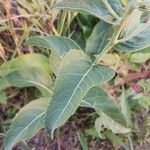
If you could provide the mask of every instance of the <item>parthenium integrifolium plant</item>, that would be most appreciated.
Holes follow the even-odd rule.
[[[43,97],[37,100],[31,102],[22,109],[19,112],[15,117],[9,130],[6,135],[4,145],[6,150],[11,149],[14,144],[22,140],[30,138],[37,133],[37,131],[44,127],[52,137],[55,130],[64,124],[75,112],[79,106],[92,108],[96,111],[103,126],[111,130],[115,133],[127,133],[131,131],[131,128],[122,111],[113,101],[104,90],[101,85],[110,80],[115,76],[115,71],[107,66],[102,65],[101,61],[108,52],[113,49],[114,50],[124,52],[133,52],[138,51],[150,46],[150,21],[146,19],[147,18],[145,11],[150,8],[147,6],[150,2],[146,1],[130,0],[132,1],[114,0],[61,0],[53,5],[52,9],[65,9],[80,12],[84,12],[99,18],[99,21],[94,28],[92,33],[86,43],[85,50],[82,50],[78,44],[70,38],[59,36],[39,36],[31,37],[27,42],[28,45],[43,47],[51,50],[50,63],[49,71],[46,69],[49,63],[44,56],[40,56],[44,60],[39,69],[37,67],[28,65],[27,71],[28,75],[28,78],[20,73],[21,67],[16,69],[18,72],[11,72],[8,74],[2,73],[4,78],[9,82],[9,84],[17,87],[28,86],[36,86],[41,92]],[[54,88],[52,88],[51,79],[46,76],[53,73],[57,76]],[[32,68],[34,68],[37,74],[35,75]],[[41,58],[39,58],[34,61],[38,62]],[[14,76],[15,76],[16,81],[14,84]],[[25,58],[23,62],[28,62]],[[47,82],[43,82],[46,78]],[[15,74],[17,74],[17,80],[16,78]],[[38,70],[44,70],[42,72]]]

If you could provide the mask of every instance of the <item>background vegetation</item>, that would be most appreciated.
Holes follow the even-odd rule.
[[[96,150],[101,149],[105,150],[126,148],[126,145],[130,145],[131,149],[133,147],[138,150],[148,150],[150,147],[149,139],[150,129],[149,109],[150,103],[150,48],[147,48],[139,52],[127,53],[112,51],[103,58],[103,64],[107,65],[114,69],[117,73],[114,79],[113,83],[105,84],[104,87],[110,95],[114,97],[116,103],[120,104],[120,99],[128,101],[129,106],[128,117],[131,117],[133,129],[130,137],[125,135],[115,134],[105,128],[99,129],[99,132],[97,125],[93,123],[97,117],[93,109],[85,108],[79,108],[75,115],[71,117],[69,121],[64,126],[56,130],[53,141],[43,129],[34,137],[30,140],[26,140],[16,145],[13,149],[33,149],[31,148],[42,150],[46,149],[59,150],[66,149],[70,150],[79,149],[87,149]],[[34,58],[29,56],[25,58],[24,55],[37,53],[47,57],[48,61],[52,63],[53,58],[51,51],[45,48],[40,48],[29,46],[24,42],[30,37],[37,35],[61,35],[74,39],[82,49],[85,49],[85,44],[92,33],[93,29],[98,22],[98,19],[83,13],[79,14],[69,11],[55,11],[50,8],[56,0],[0,0],[0,65],[1,63],[0,71],[0,75],[8,73],[3,72],[6,63],[12,62],[18,58],[22,58],[16,61],[16,64],[20,64],[20,68],[22,68],[22,75],[28,76],[29,72],[26,71],[26,67],[34,65],[41,66],[46,59],[36,56]],[[25,82],[22,86],[18,81],[17,87],[12,83],[11,88],[0,78],[0,149],[3,149],[3,140],[15,114],[24,106],[33,100],[38,99],[40,95],[41,88],[37,89],[32,87],[34,85]],[[36,75],[36,80],[45,79],[41,81],[47,83],[50,89],[54,79],[55,81],[55,76],[47,66],[53,81],[45,80],[47,77],[45,73],[41,78]],[[34,70],[39,74],[45,72],[41,69],[40,71]],[[5,92],[1,91],[5,87],[6,88]],[[53,66],[57,69],[57,63]],[[34,64],[37,60],[38,64]],[[11,79],[15,82],[14,78]]]

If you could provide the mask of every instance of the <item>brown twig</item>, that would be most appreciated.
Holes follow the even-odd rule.
[[[14,42],[17,48],[17,45],[17,44],[19,40],[18,36],[15,30],[13,29],[14,25],[12,21],[12,12],[11,5],[9,0],[3,0],[3,4],[4,4],[7,15],[7,20],[10,20],[8,21],[9,23],[11,28],[9,30],[13,38]],[[18,47],[17,49],[18,53],[18,55],[21,55],[21,51]]]
[[[25,15],[20,15],[11,17],[10,15],[10,18],[8,18],[0,20],[0,23],[4,23],[10,21],[11,20],[15,20],[21,18],[28,18],[38,16],[36,15],[29,14]]]
[[[142,72],[140,72],[129,74],[128,75],[124,77],[124,81],[128,82],[129,81],[140,79],[145,79],[150,77],[150,70],[146,70]]]

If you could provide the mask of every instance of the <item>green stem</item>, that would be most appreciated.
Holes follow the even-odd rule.
[[[115,44],[114,44],[110,41],[103,50],[98,56],[94,62],[93,65],[97,65],[109,51],[113,48]]]
[[[117,28],[113,35],[110,41],[103,50],[98,56],[94,62],[93,65],[94,65],[98,64],[109,51],[118,43],[118,39],[123,27],[123,22],[118,29]]]
[[[67,14],[67,11],[63,11],[61,18],[60,24],[61,26],[60,25],[59,35],[61,35],[63,31],[66,18]]]
[[[103,58],[115,45],[119,43],[119,40],[118,40],[121,33],[123,29],[125,24],[123,23],[125,22],[127,17],[128,17],[131,12],[132,9],[134,9],[132,6],[133,1],[131,1],[128,8],[127,9],[123,17],[122,18],[121,22],[119,26],[114,33],[110,41],[103,50],[97,57],[93,63],[92,65],[97,65]]]
[[[134,150],[132,139],[130,134],[129,133],[128,138],[130,146],[130,150]]]
[[[118,20],[120,20],[121,19],[112,8],[108,2],[107,0],[102,0],[105,6],[113,17]]]

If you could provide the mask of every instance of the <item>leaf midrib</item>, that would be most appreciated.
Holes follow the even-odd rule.
[[[33,81],[29,80],[21,80],[19,81],[24,81],[25,82],[34,84],[38,86],[39,86],[47,91],[51,94],[53,93],[51,90],[42,84],[41,84],[38,82]]]
[[[11,145],[13,146],[15,142],[20,136],[24,131],[25,133],[25,131],[31,124],[32,126],[32,122],[33,124],[37,119],[41,117],[45,114],[46,114],[46,111],[43,112],[34,119],[21,131],[13,141],[14,141]]]
[[[142,24],[138,25],[136,29],[130,34],[128,35],[124,38],[120,40],[119,39],[119,43],[125,42],[132,39],[133,38],[137,36],[142,32],[148,28],[149,26],[150,28],[150,21],[146,24],[145,25],[143,28],[144,29],[140,29],[141,26],[145,24]]]
[[[73,93],[70,98],[67,104],[59,116],[55,122],[58,122],[56,121],[60,119],[62,115],[65,111],[70,103],[72,99],[79,87],[82,82],[86,76],[90,71],[93,67],[94,66],[90,66],[90,67],[83,76],[74,90]],[[53,124],[53,126],[54,126],[54,125]]]

